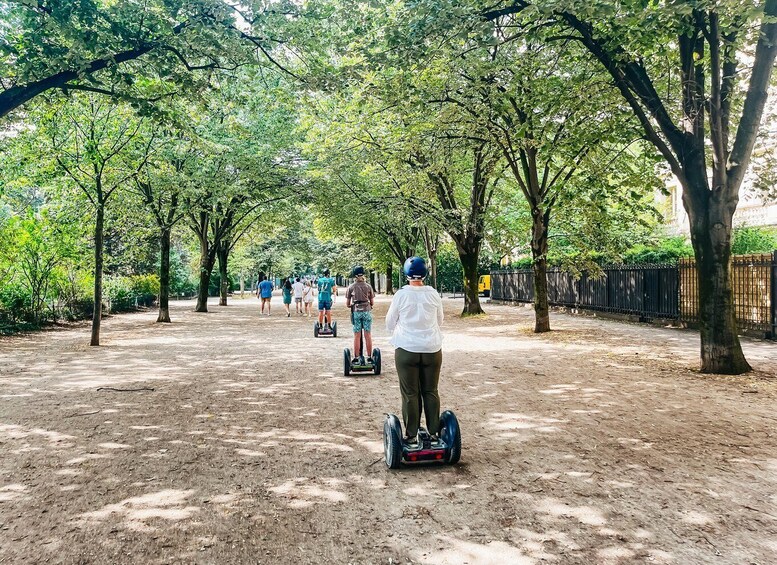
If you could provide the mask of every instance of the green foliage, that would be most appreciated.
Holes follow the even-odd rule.
[[[687,239],[682,236],[675,236],[662,239],[656,244],[649,245],[645,244],[638,245],[628,250],[623,257],[623,262],[627,264],[673,264],[683,257],[693,256],[693,249]]]
[[[24,322],[31,323],[30,307],[30,298],[28,293],[24,286],[18,282],[11,282],[0,286],[0,326],[8,327],[20,322]]]
[[[733,254],[746,254],[769,253],[777,250],[777,229],[773,228],[741,227],[733,230],[732,251]]]
[[[49,0],[3,3],[1,8],[0,41],[0,74],[3,78],[4,92],[0,93],[0,117],[40,93],[40,86],[73,90],[88,89],[131,101],[140,112],[149,113],[159,110],[151,102],[178,90],[192,95],[202,89],[215,68],[232,68],[251,59],[250,42],[243,39],[235,24],[237,15],[234,8],[219,0],[145,0],[97,1]]]
[[[192,296],[196,293],[198,281],[196,280],[195,273],[189,263],[188,254],[184,249],[173,246],[171,249],[170,260],[170,292],[172,296]]]
[[[447,242],[438,248],[437,261],[437,280],[439,289],[445,291],[450,291],[456,289],[461,290],[463,286],[463,269],[456,250],[452,243]]]
[[[155,273],[146,275],[120,276],[109,276],[105,278],[104,287],[104,303],[107,307],[109,312],[121,312],[130,311],[141,306],[148,307],[153,304],[159,291],[159,278]]]

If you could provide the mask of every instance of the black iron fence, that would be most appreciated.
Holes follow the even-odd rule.
[[[777,307],[775,300],[777,280],[774,275],[777,265],[777,252],[770,254],[739,255],[732,258],[732,284],[736,314],[740,329],[767,334],[777,339],[777,323],[774,319],[777,315]],[[680,280],[680,308],[679,317],[681,321],[692,324],[697,323],[699,318],[698,291],[698,280],[694,259],[682,259],[678,265]]]
[[[694,259],[684,259],[677,265],[611,265],[603,268],[601,275],[596,276],[585,273],[579,276],[556,268],[547,270],[548,296],[550,305],[637,316],[644,321],[655,319],[676,319],[691,325],[698,322],[698,287]],[[777,251],[771,254],[734,256],[732,277],[737,317],[740,329],[753,331],[777,340]],[[491,297],[495,300],[518,302],[534,302],[533,272],[529,269],[491,271]]]

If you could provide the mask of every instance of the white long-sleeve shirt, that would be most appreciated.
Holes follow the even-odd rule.
[[[440,328],[444,318],[442,301],[440,296],[434,288],[429,286],[418,286],[406,285],[395,294],[386,317],[386,327],[389,332],[393,332],[391,344],[398,348],[415,353],[434,353],[440,350],[442,346],[442,336]]]

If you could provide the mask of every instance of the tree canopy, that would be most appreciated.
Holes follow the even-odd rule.
[[[506,0],[485,4],[473,0],[351,1],[104,0],[0,2],[0,173],[3,179],[0,206],[0,279],[5,281],[3,305],[23,297],[33,321],[52,318],[86,300],[85,289],[94,287],[91,312],[96,329],[103,309],[102,276],[110,299],[115,288],[159,289],[160,321],[170,321],[167,302],[170,293],[198,291],[198,311],[204,311],[215,284],[224,305],[238,272],[241,289],[259,274],[312,273],[327,266],[347,276],[350,263],[361,262],[389,277],[411,253],[428,256],[436,284],[438,252],[455,250],[465,291],[464,315],[482,313],[477,284],[485,263],[527,260],[534,271],[536,331],[550,331],[545,283],[549,261],[563,253],[565,268],[585,269],[606,258],[617,262],[660,235],[661,218],[653,198],[673,175],[682,187],[700,279],[703,370],[736,373],[748,368],[738,344],[729,269],[738,192],[749,169],[751,184],[773,190],[768,164],[775,161],[762,124],[775,55],[777,0],[752,2],[696,0],[685,3],[529,0]]]

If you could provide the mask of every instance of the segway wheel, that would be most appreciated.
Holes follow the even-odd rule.
[[[372,353],[372,356],[374,368],[374,375],[381,375],[381,353],[379,349],[375,348]]]
[[[351,354],[349,349],[345,348],[343,353],[344,359],[344,376],[350,376],[351,370]]]
[[[440,422],[441,432],[441,439],[449,446],[447,461],[445,462],[451,465],[455,464],[459,461],[461,454],[461,437],[459,424],[455,414],[451,411],[446,411],[441,414]]]
[[[337,337],[337,322],[332,322],[331,326],[332,330],[332,333],[333,337]]]
[[[400,467],[402,456],[402,432],[401,425],[398,419],[395,415],[388,415],[385,420],[383,433],[384,439],[384,447],[385,461],[388,468],[392,469],[396,469]]]
[[[319,331],[320,327],[318,322],[315,322],[314,325],[314,337],[316,337],[316,339],[319,335]]]

